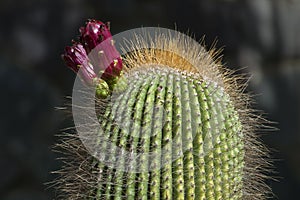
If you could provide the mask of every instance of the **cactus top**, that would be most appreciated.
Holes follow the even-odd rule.
[[[69,159],[79,161],[62,171],[63,176],[61,183],[68,199],[164,199],[169,200],[196,199],[264,199],[270,191],[264,182],[264,173],[268,165],[266,158],[267,152],[265,148],[258,140],[255,132],[261,120],[249,107],[250,99],[248,94],[244,94],[245,84],[241,84],[242,76],[233,76],[234,72],[224,68],[220,61],[219,51],[212,48],[209,52],[200,44],[179,34],[174,36],[170,34],[158,33],[153,39],[146,35],[137,35],[135,39],[128,42],[126,54],[110,66],[112,71],[116,70],[118,79],[103,78],[109,84],[102,87],[109,88],[111,93],[95,103],[98,108],[96,127],[94,131],[89,131],[87,136],[93,135],[90,142],[100,149],[91,157],[80,142],[72,140],[63,145],[71,154]],[[93,49],[90,48],[104,38],[110,37],[108,25],[95,21],[89,21],[86,27],[80,29],[81,35],[80,39],[87,52],[97,51],[97,47]],[[72,58],[70,63],[79,63],[83,54],[74,54],[67,50],[64,59]],[[146,40],[150,41],[151,47],[145,45]],[[93,156],[101,156],[102,160],[97,159]],[[83,50],[81,47],[73,50]],[[113,81],[114,87],[110,87]]]

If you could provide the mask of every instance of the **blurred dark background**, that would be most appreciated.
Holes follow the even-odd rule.
[[[247,66],[244,71],[252,74],[249,90],[256,93],[257,107],[268,113],[267,118],[278,123],[276,127],[280,130],[262,137],[265,144],[274,150],[272,156],[276,159],[275,164],[276,176],[281,177],[278,181],[267,182],[276,195],[273,199],[300,199],[300,88],[300,19],[300,0],[172,0],[72,0],[26,0],[22,1],[10,0],[0,0],[0,85],[3,90],[0,94],[0,135],[0,200],[42,200],[55,199],[55,191],[44,184],[55,177],[48,172],[59,169],[60,163],[51,148],[57,139],[55,135],[63,128],[71,124],[70,120],[66,120],[63,114],[53,108],[64,104],[64,96],[71,95],[75,75],[65,67],[60,56],[65,46],[70,44],[71,39],[78,35],[78,29],[89,17],[111,22],[112,34],[143,26],[159,26],[169,28],[177,26],[180,31],[191,31],[199,41],[205,33],[208,47],[217,38],[219,47],[224,47],[224,61],[232,70]]]

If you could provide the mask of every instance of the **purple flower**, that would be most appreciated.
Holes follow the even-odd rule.
[[[62,57],[65,62],[65,64],[75,72],[77,73],[81,65],[88,59],[87,56],[86,52],[82,45],[78,43],[74,43],[73,46],[67,46],[63,55],[62,56]]]
[[[104,23],[100,21],[94,20],[88,20],[85,27],[82,27],[78,30],[80,31],[79,42],[73,42],[73,46],[69,46],[65,48],[65,52],[62,57],[68,67],[72,69],[74,72],[78,73],[85,83],[92,85],[96,84],[95,80],[102,78],[106,81],[110,82],[120,76],[122,68],[122,61],[121,57],[114,44],[110,30],[109,23]]]
[[[122,60],[119,56],[118,58],[114,59],[112,63],[107,67],[101,77],[102,78],[105,80],[108,80],[115,77],[120,76],[120,75],[122,68]]]
[[[62,57],[68,67],[72,69],[74,72],[78,73],[85,83],[90,84],[92,84],[94,79],[96,78],[96,74],[95,73],[92,65],[90,64],[86,51],[83,46],[79,43],[74,42],[73,46],[67,46],[64,53]]]
[[[122,69],[122,62],[121,57],[119,53],[116,49],[114,45],[114,41],[112,39],[112,35],[111,35],[109,23],[104,23],[100,21],[94,20],[89,20],[86,24],[86,26],[79,29],[81,34],[79,38],[85,49],[91,59],[97,73],[100,71],[104,71],[101,76],[104,80],[108,80],[117,76],[119,76]],[[99,56],[98,52],[104,52]],[[95,49],[95,51],[91,50]]]
[[[81,27],[79,30],[81,34],[79,40],[80,38],[80,41],[83,45],[88,53],[89,53],[99,44],[103,41],[107,39],[112,37],[111,33],[110,32],[110,28],[109,23],[106,23],[106,24],[100,21],[94,20],[89,20],[86,24],[86,26],[85,27]]]

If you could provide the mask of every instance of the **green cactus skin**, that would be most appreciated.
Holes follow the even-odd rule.
[[[198,76],[170,68],[153,67],[146,69],[141,69],[124,75],[128,82],[127,89],[116,96],[113,104],[106,107],[106,113],[98,119],[103,122],[104,135],[109,135],[109,141],[118,146],[133,152],[159,152],[163,148],[167,150],[161,153],[151,161],[141,156],[142,168],[147,169],[148,165],[153,167],[153,171],[136,173],[131,171],[127,172],[119,169],[125,162],[123,157],[115,161],[118,168],[105,167],[101,162],[98,166],[104,174],[98,184],[97,191],[97,199],[220,199],[241,199],[242,195],[241,184],[242,186],[244,160],[243,137],[240,130],[241,126],[238,115],[233,106],[228,95],[215,83],[204,80]],[[104,140],[98,144],[105,145],[109,148],[111,147]],[[153,137],[139,137],[142,133]],[[115,119],[119,116],[123,116],[121,121]],[[132,170],[136,167],[132,161]],[[161,159],[167,161],[162,164]],[[117,126],[121,123],[122,127]]]
[[[61,199],[80,200],[136,200],[216,200],[220,199],[229,200],[258,200],[265,199],[271,193],[264,181],[268,177],[264,174],[270,170],[268,151],[265,146],[261,144],[256,133],[265,121],[253,110],[249,106],[251,99],[244,91],[246,85],[240,82],[245,78],[238,76],[234,76],[232,71],[224,69],[219,61],[218,54],[214,49],[207,51],[198,44],[191,44],[180,37],[170,38],[166,35],[159,35],[153,39],[155,46],[151,49],[143,45],[143,38],[138,38],[130,43],[128,52],[123,59],[124,69],[121,76],[114,80],[114,85],[102,85],[105,91],[100,88],[96,88],[96,95],[107,99],[96,101],[97,105],[100,109],[98,116],[100,126],[103,132],[98,132],[96,144],[106,162],[101,161],[89,154],[77,136],[72,135],[63,141],[60,146],[65,154],[66,167],[58,172],[61,176],[58,182],[62,192]],[[122,156],[120,149],[140,156],[136,158]],[[146,155],[155,152],[152,158]]]

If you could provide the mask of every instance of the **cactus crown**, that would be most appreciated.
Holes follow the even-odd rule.
[[[137,36],[134,41],[129,41],[125,48],[128,53],[123,56],[122,81],[118,82],[112,95],[105,99],[100,99],[96,101],[99,108],[98,117],[101,127],[104,131],[98,134],[103,140],[96,142],[106,159],[111,159],[109,164],[100,162],[89,154],[76,135],[69,134],[59,146],[63,149],[67,162],[65,168],[60,171],[61,177],[59,181],[63,198],[72,199],[264,199],[270,194],[270,190],[264,182],[266,173],[270,166],[268,159],[268,152],[266,148],[259,140],[256,133],[266,121],[258,116],[256,111],[249,108],[251,97],[244,92],[246,86],[247,78],[223,67],[220,61],[220,52],[213,48],[208,51],[201,45],[188,41],[180,36],[174,37],[164,34],[157,34],[155,38],[146,38],[150,40],[153,47],[146,46],[145,36]],[[114,145],[120,149],[124,149],[130,154],[125,154],[111,147]],[[146,153],[156,152],[150,156]]]

